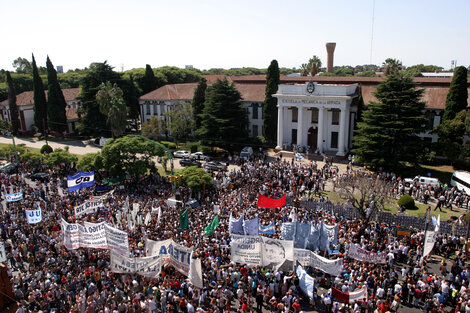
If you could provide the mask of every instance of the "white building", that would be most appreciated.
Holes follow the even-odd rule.
[[[345,156],[352,144],[353,129],[356,118],[357,106],[354,99],[358,97],[358,84],[342,85],[323,85],[312,82],[303,84],[287,85],[281,84],[275,96],[278,100],[278,124],[277,145],[286,150],[291,146],[301,147],[303,151],[335,152],[339,156]]]

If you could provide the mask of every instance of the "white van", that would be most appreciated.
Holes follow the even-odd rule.
[[[464,171],[457,171],[452,175],[450,183],[452,186],[456,186],[459,190],[464,190],[466,195],[470,195],[470,172]]]
[[[252,154],[253,156],[253,151],[252,147],[247,146],[242,149],[240,154],[240,158],[247,160]]]
[[[408,187],[412,185],[416,182],[421,186],[425,186],[430,185],[434,187],[439,185],[439,180],[436,178],[421,176],[416,176],[416,177],[412,179],[410,178],[405,178],[404,181],[406,187]]]

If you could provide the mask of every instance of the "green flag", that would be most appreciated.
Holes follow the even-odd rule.
[[[209,236],[213,234],[215,230],[219,223],[219,215],[216,215],[213,219],[204,229],[205,235]]]
[[[180,213],[180,226],[181,230],[184,230],[188,228],[189,221],[188,214],[188,210],[187,208],[184,212]]]

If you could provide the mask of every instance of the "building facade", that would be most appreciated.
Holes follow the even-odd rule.
[[[346,155],[352,144],[352,134],[356,119],[357,105],[354,99],[358,97],[358,84],[344,85],[323,85],[312,82],[302,84],[288,85],[280,84],[278,91],[274,96],[278,99],[278,122],[277,145],[286,150],[290,150],[295,146],[298,150],[308,152],[333,152],[340,156]]]

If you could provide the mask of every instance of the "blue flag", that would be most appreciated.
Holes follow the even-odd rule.
[[[244,220],[243,223],[244,234],[247,235],[254,235],[252,236],[258,235],[259,219],[257,218],[249,220]]]
[[[267,226],[263,226],[260,222],[259,225],[259,234],[272,235],[275,233],[275,222],[273,221]]]
[[[244,221],[244,216],[242,216],[237,219],[233,218],[231,212],[229,220],[229,233],[232,234],[237,234],[244,235],[243,223]]]

